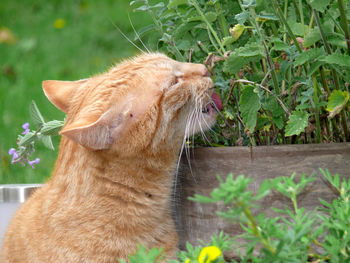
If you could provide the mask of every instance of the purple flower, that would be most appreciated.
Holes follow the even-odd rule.
[[[25,135],[26,134],[30,131],[29,127],[29,123],[27,122],[28,123],[24,123],[22,126],[22,127],[25,131],[21,133]]]
[[[35,169],[34,164],[38,164],[40,162],[40,158],[36,158],[36,159],[32,161],[28,161],[28,163],[34,170],[34,167]]]
[[[14,148],[11,148],[9,151],[9,155],[12,155],[12,163],[15,162],[13,161],[19,157],[18,154]]]

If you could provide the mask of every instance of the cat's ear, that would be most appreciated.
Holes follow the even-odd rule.
[[[74,122],[64,127],[60,134],[65,136],[74,141],[88,148],[96,150],[108,149],[116,141],[122,138],[129,130],[132,125],[142,112],[137,110],[133,109],[131,104],[127,105],[115,105],[99,117],[96,121],[92,121],[90,116],[79,118],[79,122]]]
[[[69,108],[71,99],[73,96],[76,90],[82,85],[88,81],[88,79],[81,79],[83,80],[73,81],[67,81],[49,80],[43,81],[42,85],[44,92],[46,96],[50,101],[53,104],[59,109],[66,113],[67,113]]]

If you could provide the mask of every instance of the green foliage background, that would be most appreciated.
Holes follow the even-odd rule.
[[[0,4],[0,30],[5,28],[9,30],[17,40],[13,44],[0,42],[0,183],[27,183],[42,182],[49,177],[53,168],[57,153],[37,144],[37,153],[34,153],[33,158],[40,157],[42,162],[34,169],[17,165],[10,165],[10,157],[7,151],[16,144],[17,135],[23,131],[21,125],[30,120],[29,107],[33,98],[47,121],[54,119],[63,120],[64,114],[51,105],[42,91],[41,82],[48,79],[69,80],[77,80],[106,70],[121,59],[135,55],[137,51],[119,32],[113,24],[117,25],[126,34],[133,39],[133,31],[128,18],[128,12],[135,28],[142,28],[145,24],[150,23],[151,19],[147,14],[134,14],[130,8],[128,0],[106,0],[102,1],[84,0],[79,1],[31,0],[22,1],[14,0],[2,0]],[[65,26],[61,29],[54,28],[54,22],[58,19],[65,20]],[[59,137],[54,138],[54,145],[57,150]]]

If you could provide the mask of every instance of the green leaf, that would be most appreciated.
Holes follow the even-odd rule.
[[[188,0],[170,0],[167,6],[169,10],[170,9],[174,8],[180,5],[187,4],[188,4]]]
[[[174,37],[174,39],[181,39],[187,32],[192,30],[199,22],[198,21],[196,22],[191,22],[179,25],[175,30],[173,35]]]
[[[319,31],[318,27],[315,27],[310,30],[309,34],[307,34],[304,40],[304,42],[303,44],[304,48],[309,47],[310,47],[320,40],[321,40],[321,35]],[[334,31],[334,25],[326,21],[326,22],[322,24],[322,27],[327,38],[332,36],[335,34]]]
[[[326,8],[330,3],[330,0],[310,0],[308,1],[311,7],[316,10],[320,12],[324,12]]]
[[[28,133],[24,135],[21,139],[19,143],[19,146],[25,146],[29,144],[35,140],[36,135],[32,132],[28,132]]]
[[[304,40],[303,46],[305,47],[309,47],[311,46],[320,40],[321,40],[321,36],[318,28],[314,27],[316,28],[312,28],[308,34],[306,36]]]
[[[231,53],[229,57],[224,63],[223,71],[226,73],[232,74],[232,75],[236,73],[251,61],[249,60],[251,59],[247,58],[241,57],[234,52],[235,53]]]
[[[158,263],[162,261],[164,257],[163,250],[164,249],[155,248],[155,247],[148,250],[143,246],[138,246],[138,250],[132,255],[129,255],[129,262],[132,263],[141,263],[139,262],[148,263]]]
[[[277,127],[279,129],[283,129],[284,125],[284,121],[282,116],[278,116],[278,117],[273,116],[272,118],[273,122]]]
[[[301,53],[297,56],[294,62],[294,67],[299,66],[304,64],[307,62],[312,62],[312,60],[317,58],[325,54],[324,49],[320,48],[314,48],[309,50],[308,50]]]
[[[295,23],[290,23],[290,27],[294,35],[299,36],[304,36],[304,32],[308,32],[308,26],[304,25],[304,29],[302,24],[297,22],[293,22]]]
[[[285,130],[286,136],[298,135],[305,130],[305,129],[308,125],[309,114],[307,112],[299,111],[293,111],[291,115],[289,117]]]
[[[262,48],[256,43],[252,43],[254,44],[248,44],[235,50],[235,51],[230,54],[229,58],[225,60],[223,70],[225,73],[234,74],[236,73],[246,65],[251,62],[255,62],[256,61],[263,57],[264,57],[264,51],[260,49]]]
[[[44,135],[57,135],[59,131],[62,127],[64,124],[64,122],[62,121],[54,120],[49,122],[48,122],[44,124],[40,132]]]
[[[37,106],[35,102],[33,101],[32,100],[30,107],[30,114],[31,118],[34,123],[38,128],[42,126],[44,122],[44,119]]]
[[[235,14],[235,18],[238,22],[238,23],[243,25],[248,19],[250,15],[249,14],[247,11],[243,10],[242,12],[236,15]]]
[[[51,138],[51,136],[49,136],[43,135],[40,139],[41,141],[45,146],[46,147],[49,149],[54,150],[54,148]]]
[[[239,109],[241,113],[242,118],[245,124],[247,129],[251,132],[254,132],[255,126],[256,128],[257,118],[257,114],[261,107],[259,95],[254,91],[254,87],[245,87],[242,91],[241,97],[239,103]]]
[[[254,57],[252,56],[264,57],[265,55],[264,51],[262,50],[262,46],[257,43],[251,43],[253,44],[248,44],[244,46],[237,49],[235,49],[235,53],[237,53],[242,57]]]
[[[312,76],[319,68],[321,66],[325,64],[323,61],[317,61],[311,64],[307,74],[308,77]]]
[[[327,108],[326,108],[329,113],[329,117],[332,118],[336,115],[339,114],[349,100],[349,93],[346,91],[334,90],[330,96],[328,100]]]
[[[271,50],[281,51],[285,51],[289,49],[289,45],[288,45],[284,42],[278,38],[273,38],[274,39],[271,39],[272,44],[273,42],[273,46]]]
[[[215,21],[216,21],[217,17],[217,13],[215,12],[210,12],[212,11],[205,13],[204,15],[208,22],[211,23]],[[194,17],[190,17],[187,21],[187,22],[200,21],[204,21],[202,17],[203,16],[192,16]]]
[[[260,14],[256,16],[257,21],[268,21],[270,20],[275,21],[279,21],[279,18],[275,15],[271,13],[260,13]]]
[[[320,60],[327,63],[332,64],[333,64],[346,67],[350,67],[350,57],[349,55],[334,53],[332,54],[327,56],[321,59]]]
[[[139,38],[140,37],[141,37],[148,32],[152,30],[156,29],[156,26],[153,24],[150,25],[145,27],[140,30],[139,31],[137,35],[135,36],[134,41],[138,40]]]

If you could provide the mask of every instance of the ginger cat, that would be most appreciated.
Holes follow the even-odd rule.
[[[208,128],[215,123],[216,115],[215,106],[221,109],[221,103],[216,93],[213,93],[213,84],[204,65],[177,62],[161,54],[154,53],[139,56],[112,68],[106,73],[77,81],[43,81],[43,88],[48,99],[58,108],[67,114],[66,122],[61,132],[63,136],[60,145],[59,154],[52,177],[43,187],[36,191],[18,211],[12,221],[5,236],[0,258],[0,263],[117,263],[119,258],[125,259],[137,249],[138,244],[142,244],[149,248],[154,247],[164,248],[167,258],[175,257],[178,239],[171,213],[171,191],[173,176],[184,138],[198,132],[204,127]]]

